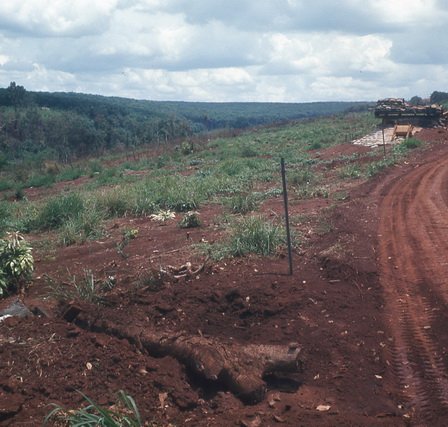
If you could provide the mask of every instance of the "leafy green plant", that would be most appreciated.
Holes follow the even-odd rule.
[[[127,229],[123,230],[122,237],[121,241],[117,244],[117,252],[125,258],[129,257],[123,252],[124,248],[128,245],[130,241],[135,239],[138,235],[139,230],[138,229],[134,229],[126,228]]]
[[[134,399],[122,390],[118,391],[118,404],[108,408],[101,407],[90,398],[83,393],[79,392],[88,404],[88,405],[82,408],[69,410],[59,405],[53,404],[53,408],[47,415],[44,420],[43,425],[49,425],[49,423],[61,422],[71,427],[94,427],[98,426],[109,427],[143,427],[144,424],[141,418],[138,408]]]
[[[152,220],[162,222],[162,223],[174,218],[175,218],[175,213],[169,210],[160,210],[156,213],[149,216]]]
[[[180,150],[183,155],[188,155],[193,153],[194,151],[194,147],[192,142],[190,141],[183,141],[180,145]]]
[[[7,233],[6,238],[0,240],[0,298],[13,289],[22,290],[31,277],[34,267],[34,260],[32,254],[32,249],[22,236],[17,232]]]
[[[199,227],[201,224],[199,213],[195,211],[191,211],[184,214],[181,220],[178,224],[180,228],[190,228]]]

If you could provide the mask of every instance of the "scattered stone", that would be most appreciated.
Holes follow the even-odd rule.
[[[239,424],[243,427],[259,427],[262,425],[262,421],[260,417],[258,416],[257,416],[252,420],[242,420]]]

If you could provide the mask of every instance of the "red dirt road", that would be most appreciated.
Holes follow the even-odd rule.
[[[448,218],[447,214],[448,194],[448,155],[445,151],[434,160],[425,164],[415,166],[413,170],[395,180],[384,189],[380,208],[379,241],[380,267],[380,279],[385,292],[386,314],[393,339],[392,351],[393,369],[405,402],[404,409],[413,423],[428,425],[446,425],[448,418],[448,376],[446,322],[448,295]]]

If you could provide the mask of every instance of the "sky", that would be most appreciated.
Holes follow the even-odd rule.
[[[372,101],[385,97],[428,97],[435,90],[448,91],[448,0],[5,0],[0,2],[0,87],[7,87],[12,80],[29,90],[77,92],[155,100],[206,101],[305,102],[316,101]]]

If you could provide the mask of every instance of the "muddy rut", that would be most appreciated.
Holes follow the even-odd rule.
[[[406,175],[396,180],[384,190],[380,208],[380,224],[379,229],[381,281],[385,291],[387,316],[392,337],[391,350],[393,368],[403,399],[403,406],[407,417],[417,425],[446,425],[448,418],[448,370],[447,347],[448,343],[444,329],[448,306],[448,153],[433,162],[416,167]]]

